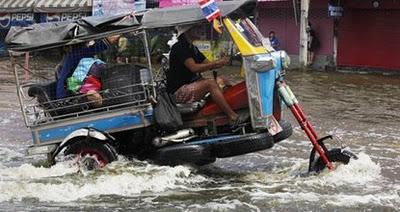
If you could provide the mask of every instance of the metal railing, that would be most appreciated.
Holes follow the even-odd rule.
[[[64,121],[67,119],[76,119],[85,116],[94,116],[97,114],[119,109],[120,110],[135,107],[140,107],[144,108],[147,106],[151,105],[151,99],[153,87],[152,85],[144,84],[137,84],[110,89],[101,90],[99,93],[101,96],[102,105],[98,107],[94,106],[98,100],[88,100],[87,97],[91,94],[84,94],[76,95],[61,99],[53,100],[45,96],[46,101],[37,97],[31,97],[28,95],[28,91],[33,84],[21,86],[20,92],[23,100],[22,106],[25,118],[29,127]]]

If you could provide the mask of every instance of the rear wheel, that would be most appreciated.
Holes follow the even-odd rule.
[[[117,156],[114,149],[110,144],[101,142],[94,140],[82,140],[72,144],[65,149],[64,155],[74,155],[76,161],[80,169],[87,170],[93,170],[102,168],[113,161],[117,160]]]
[[[351,159],[358,159],[356,155],[353,153],[347,150],[343,150],[339,148],[334,148],[336,149],[329,150],[326,154],[329,160],[330,161],[334,163],[336,162],[344,164],[348,164]],[[314,161],[311,165],[310,170],[310,172],[316,172],[318,173],[322,171],[322,170],[326,168],[326,166],[321,157],[320,157]]]

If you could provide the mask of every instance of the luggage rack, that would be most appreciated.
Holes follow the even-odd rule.
[[[33,86],[32,84],[28,84],[21,87],[21,92],[23,99],[23,110],[25,114],[27,126],[37,126],[52,123],[64,121],[67,119],[75,119],[79,117],[96,115],[115,110],[121,110],[134,107],[135,108],[145,108],[151,105],[150,97],[153,90],[151,85],[141,83],[117,88],[101,90],[99,93],[102,97],[102,106],[96,108],[92,104],[96,101],[90,101],[86,98],[89,94],[84,94],[72,96],[66,98],[54,100],[49,97],[44,91],[39,98],[37,92],[35,96],[29,93],[29,88]]]

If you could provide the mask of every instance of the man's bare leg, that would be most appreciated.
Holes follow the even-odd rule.
[[[238,117],[238,116],[231,108],[226,101],[222,92],[218,85],[215,81],[214,79],[206,79],[196,82],[196,89],[204,91],[209,92],[212,99],[220,108],[229,118],[231,121],[235,121]]]
[[[307,64],[307,66],[312,66],[312,65],[314,61],[314,52],[313,52],[309,50],[307,56],[307,61],[308,59]]]

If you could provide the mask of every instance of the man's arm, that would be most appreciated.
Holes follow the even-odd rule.
[[[226,57],[225,57],[221,59],[213,62],[211,62],[206,59],[201,63],[196,63],[194,59],[192,58],[188,58],[184,61],[184,65],[191,71],[194,73],[200,73],[208,71],[213,69],[220,68],[228,64],[229,63],[229,59]]]

